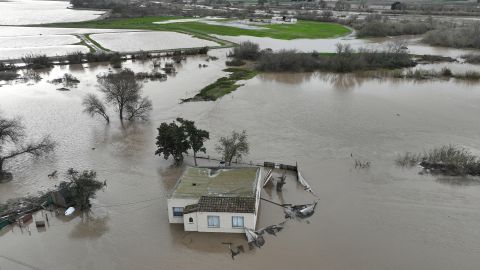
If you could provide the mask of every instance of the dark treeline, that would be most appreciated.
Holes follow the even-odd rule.
[[[70,0],[70,2],[74,8],[105,9],[111,10],[110,17],[116,18],[151,16],[192,16],[196,15],[201,16],[213,16],[234,17],[245,18],[252,12],[247,9],[226,10],[216,9],[205,9],[201,8],[191,9],[184,9],[183,3],[173,3],[149,2],[136,2],[126,1],[104,0]]]
[[[405,51],[401,45],[392,45],[381,51],[380,50],[360,49],[355,51],[350,46],[346,45],[338,44],[336,53],[330,54],[321,54],[316,52],[308,53],[299,52],[294,50],[282,50],[278,52],[273,52],[269,50],[260,51],[257,46],[249,42],[245,42],[235,49],[231,55],[237,59],[246,60],[255,60],[255,68],[260,71],[277,72],[285,72],[292,71],[296,72],[303,71],[315,71],[348,72],[364,70],[382,69],[392,69],[416,66],[416,62],[412,60],[410,55]]]
[[[423,42],[435,46],[440,46],[460,48],[480,48],[480,23],[473,24],[456,27],[439,29],[428,32],[423,39]]]
[[[354,24],[354,26],[357,31],[357,37],[382,37],[387,36],[410,35],[414,35],[423,34],[435,28],[433,21],[431,18],[426,21],[411,21],[405,20],[393,21],[389,20],[385,17],[376,14],[367,16],[365,20],[361,23]]]

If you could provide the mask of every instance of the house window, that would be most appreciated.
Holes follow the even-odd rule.
[[[182,217],[183,215],[183,207],[173,207],[173,216],[176,217]]]
[[[193,223],[193,217],[190,217],[189,219],[189,223]]]
[[[211,228],[219,228],[220,226],[220,220],[219,216],[207,216],[208,227]]]
[[[242,216],[232,216],[232,227],[235,228],[244,228],[244,217]]]

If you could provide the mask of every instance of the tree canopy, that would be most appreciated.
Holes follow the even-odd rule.
[[[159,133],[157,137],[157,146],[158,148],[155,154],[159,155],[163,155],[165,159],[168,159],[170,155],[175,159],[175,164],[180,165],[183,161],[183,154],[187,154],[189,149],[192,149],[194,158],[195,166],[197,165],[197,152],[206,152],[206,148],[204,146],[204,142],[209,139],[209,133],[208,131],[197,128],[194,121],[188,120],[182,118],[178,118],[171,123],[162,123],[158,129]]]
[[[194,158],[195,166],[197,166],[197,153],[200,152],[206,153],[206,149],[204,146],[204,142],[209,139],[209,133],[208,131],[197,128],[194,121],[186,120],[182,118],[177,118],[177,120],[181,125],[187,135],[189,145],[193,152]]]
[[[123,114],[127,113],[127,119],[130,120],[140,119],[145,120],[148,118],[148,114],[152,109],[152,102],[147,98],[142,96],[141,90],[143,86],[141,83],[136,80],[134,71],[128,69],[124,69],[117,73],[110,73],[102,75],[98,77],[98,87],[101,92],[105,94],[105,102],[114,105],[119,114],[119,117],[122,122],[125,118]],[[89,102],[85,103],[87,113]],[[84,101],[84,102],[88,99],[88,95]]]
[[[60,188],[64,187],[68,189],[72,196],[75,201],[76,206],[80,208],[80,210],[88,209],[90,206],[90,199],[95,197],[96,190],[101,189],[105,184],[97,180],[96,172],[91,170],[87,170],[79,172],[71,168],[67,172],[67,178],[69,182],[60,182]]]
[[[177,166],[183,162],[183,154],[187,154],[187,152],[190,147],[187,135],[183,127],[176,125],[178,124],[174,121],[170,123],[163,122],[158,129],[158,134],[156,144],[158,148],[154,154],[161,156],[162,154],[166,160],[171,156],[172,156]]]
[[[241,160],[241,158],[249,153],[249,145],[247,139],[247,133],[245,129],[241,133],[234,130],[230,136],[220,138],[219,142],[216,147],[217,152],[222,155],[223,160],[230,166],[233,159]]]

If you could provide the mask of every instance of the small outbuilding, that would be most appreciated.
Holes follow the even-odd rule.
[[[185,231],[212,232],[239,233],[244,233],[244,228],[254,229],[255,231],[260,200],[260,185],[261,169],[256,167],[229,168],[207,167],[187,167],[177,183],[170,197],[167,201],[169,220],[170,223],[183,223]]]
[[[405,10],[406,8],[406,4],[405,4],[401,2],[397,1],[398,2],[394,2],[391,6],[391,10]]]

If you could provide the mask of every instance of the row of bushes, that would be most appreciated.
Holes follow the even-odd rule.
[[[409,54],[399,45],[391,45],[382,51],[376,50],[362,49],[355,51],[348,45],[337,44],[337,52],[332,54],[308,53],[299,52],[294,50],[282,50],[278,52],[273,52],[269,50],[260,51],[258,45],[251,42],[245,42],[233,50],[231,56],[240,60],[256,60],[255,68],[260,71],[277,72],[283,72],[292,71],[296,72],[303,71],[314,71],[316,70],[338,72],[350,72],[354,71],[378,69],[382,68],[387,69],[410,67],[417,65],[411,58]]]
[[[405,72],[399,71],[392,74],[393,77],[399,78],[403,78],[419,80],[424,80],[436,78],[453,78],[461,80],[465,80],[476,81],[480,80],[480,72],[474,71],[467,71],[463,73],[454,73],[448,68],[442,68],[440,71],[424,69],[409,70]]]
[[[433,25],[424,22],[418,21],[402,21],[394,22],[390,21],[386,22],[380,21],[373,21],[362,24],[357,30],[357,37],[382,37],[389,36],[410,35],[414,35],[423,34],[433,29]]]
[[[426,21],[416,20],[390,20],[386,17],[379,14],[371,14],[366,16],[364,20],[360,21],[355,21],[352,26],[356,29],[356,33],[358,37],[382,37],[389,36],[410,35],[414,35],[423,34],[435,28],[436,24],[430,17]]]
[[[476,23],[474,24],[466,25],[458,27],[437,29],[429,32],[424,36],[423,41],[428,44],[434,46],[439,46],[459,48],[473,48],[480,49],[480,23]]]

